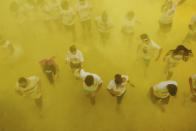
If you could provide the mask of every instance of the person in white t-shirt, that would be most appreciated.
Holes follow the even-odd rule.
[[[77,13],[79,17],[80,22],[82,26],[84,37],[86,38],[89,33],[90,33],[91,29],[91,15],[92,7],[90,3],[88,1],[84,0],[79,0],[79,1],[76,6]]]
[[[151,60],[154,56],[157,50],[159,52],[158,57],[157,55],[156,61],[160,58],[162,50],[163,49],[152,40],[149,38],[147,34],[142,34],[140,37],[142,41],[142,42],[138,47],[137,51],[139,56],[141,57],[144,62],[147,68],[149,65]]]
[[[196,41],[196,15],[194,16],[193,16],[189,24],[189,30],[185,38],[184,42]]]
[[[182,4],[182,2],[183,4],[185,0],[181,0],[178,2],[174,2],[171,0],[166,0],[164,4],[161,9],[161,15],[159,19],[160,31],[164,33],[166,33],[170,32],[170,31],[172,27],[173,19],[175,15],[176,7]]]
[[[121,102],[123,98],[124,94],[125,96],[127,84],[130,84],[133,88],[134,86],[134,85],[130,83],[128,76],[124,75],[117,74],[114,76],[114,80],[111,80],[107,88],[107,89],[111,94],[112,96],[116,96],[117,98],[117,104],[121,104]]]
[[[168,51],[168,53],[164,56],[163,61],[166,61],[165,72],[167,76],[167,80],[169,80],[173,75],[173,68],[174,68],[178,65],[181,60],[185,61],[186,63],[189,59],[189,58],[193,56],[192,51],[192,50],[187,49],[184,45],[180,45],[176,47],[176,49]]]
[[[157,105],[162,109],[163,112],[164,110],[163,105],[166,104],[170,103],[169,102],[170,96],[176,96],[177,94],[178,83],[175,81],[165,81],[161,82],[158,84],[154,86],[150,89],[150,94],[152,102]]]
[[[73,41],[74,42],[76,41],[76,37],[75,24],[75,18],[76,14],[74,10],[70,7],[68,1],[62,1],[61,4],[60,9],[61,7],[61,17],[62,23],[67,31],[72,33]]]
[[[111,29],[113,28],[113,23],[111,21],[108,17],[108,16],[107,12],[104,11],[101,16],[98,16],[95,21],[97,29],[100,35],[100,37],[103,43],[105,44],[106,42],[109,38],[111,33]]]
[[[23,24],[26,20],[27,22],[28,17],[30,17],[30,15],[33,11],[31,10],[33,10],[33,6],[31,6],[28,2],[24,1],[15,0],[11,2],[10,6],[10,10],[13,15],[16,19],[16,20],[19,24]]]
[[[82,55],[81,51],[77,49],[75,45],[72,45],[69,49],[69,50],[66,55],[65,62],[66,60],[66,63],[70,64],[70,66],[72,70],[72,71],[76,77],[80,77],[80,73],[79,75],[80,72],[79,72],[82,67],[82,65],[84,61],[83,55]]]
[[[102,85],[103,82],[102,82],[101,78],[97,75],[92,73],[86,72],[85,73],[84,69],[81,69],[80,74],[83,81],[83,88],[87,96],[90,97],[91,103],[93,106],[95,103],[95,98]]]
[[[56,0],[48,0],[47,2],[46,0],[42,8],[43,12],[43,13],[44,19],[43,17],[45,24],[49,27],[47,28],[51,28],[51,25],[55,23],[55,24],[59,25],[60,19],[60,14],[61,16],[60,9],[60,2]]]
[[[129,11],[126,15],[126,16],[122,24],[122,26],[121,31],[124,37],[125,37],[128,42],[131,42],[133,36],[135,32],[135,27],[136,23],[140,23],[136,20],[135,15],[133,11]]]
[[[193,96],[192,100],[196,101],[196,74],[192,75],[189,79],[189,83],[191,92]]]
[[[36,76],[32,76],[27,78],[23,77],[19,78],[19,79],[16,86],[16,92],[20,95],[24,97],[29,98],[34,100],[37,107],[40,108],[42,107],[42,95],[41,91],[40,78]]]
[[[0,38],[0,53],[2,53],[0,56],[1,56],[0,58],[1,60],[5,60],[11,58],[13,60],[17,60],[22,54],[23,53],[21,47],[18,45],[14,44],[8,40],[3,39],[1,35]]]

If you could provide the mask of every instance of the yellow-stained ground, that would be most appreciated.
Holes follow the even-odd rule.
[[[196,14],[196,0],[187,0],[184,4],[177,8],[172,30],[164,39],[157,36],[158,24],[158,20],[160,13],[160,6],[164,0],[91,0],[93,7],[93,18],[98,15],[105,9],[114,23],[114,27],[111,39],[106,45],[101,44],[93,22],[93,38],[90,38],[89,42],[83,42],[81,35],[81,28],[79,22],[77,22],[77,30],[78,40],[76,45],[83,53],[85,59],[84,66],[85,70],[100,75],[104,82],[103,86],[96,98],[96,105],[92,106],[82,90],[82,82],[75,80],[68,65],[65,65],[64,57],[66,52],[71,44],[69,35],[64,32],[54,28],[53,31],[49,31],[41,21],[31,22],[27,22],[22,25],[17,24],[15,20],[11,15],[9,11],[9,4],[12,0],[0,0],[0,32],[5,38],[22,47],[23,53],[21,57],[14,60],[0,60],[0,131],[196,131],[196,104],[190,100],[191,96],[188,81],[189,76],[196,73],[196,57],[191,58],[189,62],[181,62],[178,67],[174,69],[174,75],[172,79],[179,83],[178,93],[176,98],[172,98],[169,104],[165,106],[166,109],[164,113],[152,103],[148,96],[149,88],[153,85],[165,80],[166,77],[163,71],[164,67],[164,63],[162,60],[163,54],[179,45],[188,31],[187,26],[192,16]],[[23,98],[15,93],[15,87],[17,79],[22,76],[30,76],[35,75],[40,77],[42,82],[43,98],[43,111],[40,113],[31,100]],[[152,61],[146,77],[143,76],[143,66],[137,61],[136,48],[140,41],[138,36],[142,33],[146,33],[164,49],[161,59],[157,62]],[[135,88],[128,88],[122,103],[120,111],[116,111],[116,99],[109,94],[106,89],[109,82],[116,73],[126,74],[129,75],[131,80],[136,86]],[[121,23],[127,11],[134,10],[137,18],[142,23],[137,26],[133,42],[129,45],[123,42],[120,30]],[[60,76],[55,86],[51,86],[42,72],[38,62],[44,57],[56,56],[56,60],[60,70]],[[186,45],[196,54],[196,43]],[[76,0],[70,0],[71,6],[75,6]]]

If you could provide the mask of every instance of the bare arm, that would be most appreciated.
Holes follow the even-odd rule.
[[[162,49],[163,51],[162,47],[159,51],[159,53],[156,59],[156,61],[158,61],[162,53]]]
[[[186,0],[181,0],[178,2],[178,6],[179,5],[183,4]]]
[[[135,85],[129,81],[127,82],[131,87],[135,87]]]
[[[98,86],[97,91],[96,89],[96,93],[99,91],[102,86],[103,83],[100,83]]]
[[[165,61],[168,55],[169,56],[171,53],[171,51],[168,51],[165,56],[164,55],[163,61]]]
[[[114,91],[111,89],[107,89],[111,94],[115,95],[119,95],[119,93]]]
[[[192,78],[190,76],[189,81],[189,83],[191,92],[193,92],[193,87]]]

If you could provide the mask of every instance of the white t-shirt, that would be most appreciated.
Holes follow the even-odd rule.
[[[83,56],[81,52],[82,51],[77,50],[75,55],[73,54],[69,51],[68,51],[65,59],[66,61],[74,64],[81,63],[84,61]]]
[[[128,76],[124,75],[122,75],[122,78],[125,78],[125,82],[124,82],[119,86],[117,87],[115,83],[115,80],[111,80],[111,81],[108,86],[107,89],[112,90],[115,92],[119,93],[120,94],[116,96],[120,96],[123,95],[126,91],[126,87],[127,83],[129,80]]]
[[[101,16],[98,16],[96,19],[97,27],[99,32],[104,33],[109,33],[110,32],[112,27],[113,27],[113,25],[111,21],[112,20],[108,20],[105,24],[105,22],[103,22],[103,20]]]
[[[123,23],[122,26],[123,31],[128,34],[130,34],[134,33],[135,28],[136,18],[134,18],[131,20],[129,20],[126,18]]]
[[[169,68],[175,67],[180,61],[181,59],[182,61],[183,57],[182,55],[174,55],[174,57],[171,53],[168,59],[168,62],[169,66],[168,64]]]
[[[28,82],[28,84],[26,88],[24,88],[19,86],[19,82],[18,84],[17,82],[16,91],[20,91],[22,94],[22,96],[29,97],[35,99],[37,99],[41,97],[41,87],[39,85],[39,81],[40,81],[39,77],[34,76],[30,76],[32,77],[27,78]]]
[[[67,25],[69,26],[75,24],[75,19],[74,19],[76,14],[72,8],[70,8],[66,10],[62,9],[61,8],[62,22],[64,25]]]
[[[27,19],[27,16],[31,15],[33,11],[33,7],[25,2],[26,1],[16,1],[18,5],[18,9],[16,13],[17,15],[17,22],[20,24],[24,23]]]
[[[84,82],[83,83],[83,89],[88,92],[95,92],[96,91],[98,87],[102,82],[101,78],[97,75],[92,73],[86,72],[82,69],[80,72],[81,78],[82,78]],[[88,75],[92,75],[94,79],[94,84],[91,86],[90,87],[85,84],[85,79]]]
[[[191,77],[192,78],[193,86],[194,91],[195,89],[194,95],[196,95],[196,74]]]
[[[90,3],[86,1],[85,0],[85,4],[84,5],[79,2],[76,6],[77,11],[79,16],[80,22],[83,22],[91,19],[91,8],[92,8]]]
[[[54,2],[50,2],[52,1],[48,2],[48,3],[44,5],[43,9],[45,13],[44,14],[45,17],[43,18],[46,20],[57,20],[60,16],[60,3],[58,1]]]
[[[149,40],[152,41],[148,44],[144,43],[141,43],[139,46],[140,50],[139,51],[139,55],[143,58],[147,60],[150,60],[154,55],[156,50],[160,50],[161,48],[159,45],[154,42],[155,41]]]
[[[178,6],[178,2],[174,2],[171,9],[162,9],[164,10],[161,15],[160,19],[159,19],[162,24],[168,24],[172,23],[174,15],[175,15],[176,7]]]
[[[191,25],[193,29],[190,31],[194,31],[192,32],[196,33],[196,15],[194,16],[193,16],[190,22],[190,26]]]
[[[169,97],[169,93],[167,87],[170,83],[171,84],[178,86],[177,82],[175,81],[165,81],[161,82],[157,85],[153,87],[153,92],[156,97],[161,98],[165,98]]]
[[[21,48],[21,46],[14,44],[13,44],[8,40],[7,40],[4,42],[0,41],[1,45],[0,43],[0,51],[1,55],[0,56],[0,60],[6,59],[8,58],[12,58],[14,59],[20,57],[23,52]]]

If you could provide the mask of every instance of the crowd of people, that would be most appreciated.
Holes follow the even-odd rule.
[[[94,105],[96,96],[103,85],[103,81],[101,77],[94,73],[86,72],[89,70],[84,68],[83,64],[84,62],[83,54],[76,46],[77,40],[76,21],[76,17],[78,17],[83,33],[83,38],[88,39],[92,35],[91,28],[93,19],[92,16],[92,4],[86,0],[79,0],[75,8],[72,8],[67,0],[14,0],[10,6],[10,10],[19,23],[21,24],[28,20],[31,20],[33,13],[38,12],[42,12],[43,20],[48,27],[54,24],[70,33],[72,37],[72,42],[74,43],[69,49],[65,58],[65,63],[69,65],[76,79],[83,82],[83,88],[85,93],[90,99],[91,104]],[[163,59],[165,62],[165,69],[166,79],[151,88],[150,91],[152,102],[162,107],[164,104],[168,104],[170,96],[176,96],[178,88],[178,82],[172,80],[173,70],[178,64],[181,61],[187,62],[193,56],[193,52],[185,46],[185,43],[194,43],[196,40],[196,15],[192,17],[192,18],[188,26],[189,30],[181,43],[174,49],[169,50],[165,55]],[[24,76],[18,78],[16,89],[17,93],[22,96],[29,97],[35,100],[36,105],[40,108],[42,107],[42,94],[40,81],[42,80],[37,76]],[[138,46],[137,51],[138,57],[142,59],[144,65],[147,69],[156,54],[156,61],[158,61],[162,55],[163,48],[150,38],[148,34],[144,33],[140,35],[141,42]],[[161,15],[159,19],[159,32],[166,34],[172,30],[173,20],[175,14],[176,8],[185,2],[185,0],[181,0],[177,2],[173,2],[172,0],[166,0],[161,9]],[[114,77],[108,85],[107,90],[113,96],[117,98],[117,104],[120,104],[126,92],[127,86],[136,87],[130,80],[128,76],[124,74],[119,73],[114,75]],[[108,15],[109,12],[103,11],[101,15],[95,18],[95,25],[100,37],[101,43],[106,44],[110,36],[113,26],[113,22]],[[44,73],[51,84],[55,84],[59,72],[58,63],[55,62],[55,55],[50,58],[45,58],[39,62]],[[136,20],[134,11],[128,11],[122,25],[121,32],[130,44],[135,33],[135,25],[140,22]],[[14,44],[6,40],[2,37],[0,37],[0,45],[6,53],[7,56],[11,56],[16,52]],[[190,84],[190,88],[193,95],[196,99],[196,74],[187,79]]]

